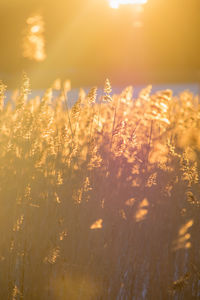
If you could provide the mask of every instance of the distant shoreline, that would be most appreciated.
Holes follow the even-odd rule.
[[[152,85],[152,93],[154,93],[160,90],[172,89],[174,95],[176,96],[180,94],[182,92],[188,90],[194,94],[195,95],[200,95],[200,84],[196,83],[187,83],[189,84],[183,83],[185,84],[166,84]],[[70,107],[75,103],[78,98],[79,90],[77,87],[76,89],[72,89],[68,94],[69,104]],[[31,94],[29,95],[29,99],[31,99],[37,96],[41,96],[41,98],[44,94],[45,90],[32,90]],[[148,85],[136,85],[138,86],[133,87],[134,91],[133,94],[133,98],[136,98],[141,90],[142,89],[146,87]],[[119,94],[122,92],[125,87],[112,87],[112,94]],[[6,93],[6,100],[9,98],[14,90],[8,90]],[[98,90],[97,96],[99,96],[103,94],[103,89],[101,86]],[[86,87],[82,89],[84,89],[86,93],[88,93],[91,87]],[[59,90],[54,92],[55,95],[59,94]]]

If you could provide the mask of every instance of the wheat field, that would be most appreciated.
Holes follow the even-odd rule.
[[[198,97],[187,91],[174,98],[171,90],[166,90],[151,94],[151,85],[142,90],[135,100],[133,87],[128,87],[119,95],[113,95],[110,80],[106,80],[103,94],[97,98],[97,87],[93,87],[87,96],[81,88],[77,101],[73,107],[69,109],[68,98],[70,82],[61,83],[58,79],[45,93],[43,97],[30,98],[30,84],[28,76],[24,73],[21,88],[5,101],[6,86],[0,81],[0,199],[1,203],[0,218],[0,299],[104,300],[127,299],[197,299],[200,295],[199,215],[200,209],[199,191],[200,145],[200,106]],[[60,96],[53,97],[55,88]]]

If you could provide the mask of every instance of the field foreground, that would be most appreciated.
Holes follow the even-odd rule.
[[[200,110],[199,99],[191,93],[185,91],[175,98],[169,89],[152,95],[150,86],[142,90],[137,98],[133,100],[134,95],[132,87],[128,87],[119,95],[111,95],[111,87],[108,79],[105,84],[104,93],[96,104],[96,88],[92,89],[87,96],[82,89],[76,104],[69,110],[67,95],[70,88],[68,83],[62,88],[55,86],[47,90],[43,98],[38,97],[27,101],[30,88],[28,77],[24,74],[21,90],[4,103],[6,88],[4,84],[0,82],[0,199],[1,203],[0,218],[0,299],[59,299],[63,300],[146,299],[198,299],[200,295],[200,256],[199,249],[200,237],[199,233],[200,223],[200,186],[199,181],[200,159]],[[55,88],[60,90],[60,94],[57,98],[52,97],[52,92]]]

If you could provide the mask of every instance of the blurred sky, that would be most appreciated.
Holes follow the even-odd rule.
[[[34,88],[43,88],[51,84],[56,77],[71,78],[74,87],[83,86],[102,85],[106,77],[109,77],[113,85],[118,86],[152,83],[185,82],[200,82],[200,0],[148,0],[143,12],[133,6],[121,6],[119,10],[110,9],[107,0],[50,0],[0,0],[0,78],[12,87],[19,84],[22,71],[26,71],[30,77]],[[32,14],[41,14],[45,22],[46,51],[47,57],[44,62],[35,62],[22,57],[22,33],[26,25],[26,19]]]

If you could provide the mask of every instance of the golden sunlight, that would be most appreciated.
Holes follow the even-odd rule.
[[[137,211],[135,217],[136,222],[143,221],[146,217],[148,213],[148,209],[149,203],[147,199],[148,198],[144,198],[141,203],[140,203]]]
[[[190,219],[186,224],[182,225],[180,229],[178,234],[178,238],[174,241],[174,249],[175,251],[181,249],[187,249],[191,247],[192,246],[190,241],[191,235],[192,234],[188,233],[189,228],[192,227],[192,226],[194,223],[193,219]]]
[[[200,0],[182,1],[136,0],[35,0],[0,0],[0,46],[0,268],[0,299],[20,300],[37,299],[49,300],[148,299],[200,299],[200,233],[200,54]]]
[[[101,229],[102,227],[103,220],[101,219],[99,219],[93,223],[90,227],[90,229]]]
[[[118,9],[120,5],[135,4],[141,5],[147,3],[147,0],[109,0],[109,4],[111,8],[116,9]]]

